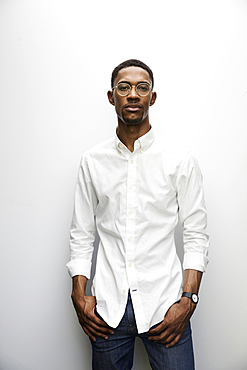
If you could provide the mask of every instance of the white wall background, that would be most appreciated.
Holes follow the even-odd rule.
[[[197,370],[247,370],[246,336],[247,278],[246,270],[247,170],[246,118],[247,107],[247,0],[200,1],[141,1],[25,0],[0,0],[0,136],[1,180],[0,184],[1,246],[0,370],[90,370],[91,354],[90,344],[79,326],[70,300],[71,282],[65,267],[69,258],[68,235],[72,212],[74,187],[80,158],[83,152],[93,145],[113,135],[116,124],[114,109],[107,101],[106,93],[110,85],[110,73],[117,64],[129,58],[140,58],[153,69],[158,100],[151,110],[151,122],[155,130],[186,144],[197,155],[204,175],[211,241],[210,263],[200,291],[200,303],[192,320]],[[137,342],[134,370],[150,370],[142,344]]]

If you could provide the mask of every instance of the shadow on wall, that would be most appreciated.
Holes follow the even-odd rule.
[[[178,224],[175,229],[175,241],[177,253],[179,258],[181,262],[182,265],[183,261],[184,254],[183,243],[183,229],[182,225],[178,223]]]
[[[91,288],[93,279],[95,274],[96,262],[98,252],[99,240],[99,236],[97,232],[96,230],[96,232],[94,246],[94,250],[92,260],[92,264],[91,277],[88,281],[86,288],[86,293],[87,295],[91,295]]]

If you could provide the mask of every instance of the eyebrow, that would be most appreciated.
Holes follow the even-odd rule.
[[[135,84],[137,85],[141,83],[146,83],[150,85],[151,87],[152,83],[151,85],[148,81],[139,81]],[[127,81],[120,81],[116,84],[118,85],[120,83],[126,83],[130,85],[132,85],[131,82]]]

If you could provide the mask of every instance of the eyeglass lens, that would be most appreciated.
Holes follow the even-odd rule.
[[[135,86],[135,87],[137,94],[141,96],[147,96],[150,91],[150,85],[147,83],[140,83]],[[123,96],[127,96],[130,92],[132,87],[130,84],[126,83],[119,83],[117,86],[117,91],[119,95]]]

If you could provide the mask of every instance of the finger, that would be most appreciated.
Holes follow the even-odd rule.
[[[93,322],[99,326],[104,327],[109,327],[107,323],[99,318],[94,314],[93,315],[87,316],[88,320],[92,321]]]
[[[97,330],[104,333],[109,333],[113,334],[114,332],[112,328],[104,321],[100,319],[94,314],[94,316],[91,316],[85,319],[85,323],[86,322],[91,326]]]
[[[82,326],[86,326],[90,331],[96,335],[103,337],[107,336],[109,334],[114,334],[114,332],[111,328],[102,326],[99,326],[92,321],[88,320],[83,320],[81,323]]]
[[[84,330],[84,331],[89,337],[90,338],[91,338],[95,343],[96,339],[87,328],[86,326],[81,325],[83,330]]]
[[[166,345],[166,348],[169,348],[177,344],[179,341],[181,337],[181,335],[179,335],[174,338],[176,339],[174,339],[169,343]]]
[[[174,336],[171,337],[167,336],[169,337],[161,335],[159,336],[151,337],[147,338],[151,341],[153,341],[159,343],[165,344],[169,344],[174,340]]]
[[[148,340],[156,342],[164,342],[166,340],[166,336],[164,334],[160,334],[162,335],[150,336],[149,335]]]
[[[157,335],[153,335],[148,337],[148,339],[156,342],[163,343],[168,343],[173,340],[176,335],[176,334],[168,330],[164,331],[161,334]]]
[[[79,312],[78,315],[78,317],[82,319],[81,320],[90,323],[88,322],[92,322],[94,323],[98,326],[107,327],[109,327],[105,321],[101,319],[93,312],[84,312],[84,313],[82,316]]]
[[[148,340],[155,342],[162,343],[166,343],[166,339],[162,338],[164,337],[158,336],[151,336],[153,337],[148,337]]]
[[[166,330],[167,327],[163,321],[160,325],[153,329],[149,330],[149,334],[152,335],[157,335]]]
[[[94,334],[99,336],[104,337],[108,336],[108,334],[114,334],[114,330],[108,326],[105,322],[102,322],[102,320],[99,320],[101,324],[105,324],[105,326],[100,326],[96,323],[90,319],[86,318],[82,319],[81,320],[81,325],[84,326],[84,325]]]
[[[94,340],[96,336],[106,339],[108,339],[110,333],[108,333],[104,332],[99,329],[93,327],[88,324],[84,323],[82,326],[83,329],[86,333],[88,335]]]

